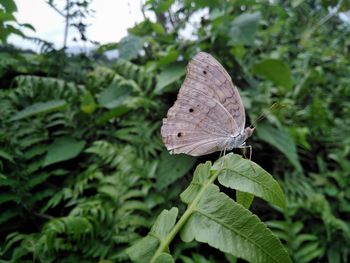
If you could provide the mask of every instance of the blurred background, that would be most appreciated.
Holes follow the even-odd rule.
[[[281,240],[294,262],[350,262],[350,136],[350,4],[349,0],[279,1],[148,0],[144,1],[42,0],[0,0],[0,262],[130,262],[125,249],[147,234],[159,212],[175,205],[184,210],[178,196],[190,183],[195,166],[207,160],[215,161],[220,153],[197,158],[181,155],[169,156],[160,138],[161,120],[175,100],[184,77],[186,63],[199,51],[209,52],[225,67],[240,91],[246,110],[248,126],[263,112],[267,118],[257,123],[256,133],[247,142],[253,146],[253,160],[269,172],[279,181],[287,196],[289,206],[282,210],[256,198],[251,210],[260,217]],[[183,243],[176,237],[170,246],[176,262],[243,262],[201,243]],[[269,110],[275,102],[279,107]]]

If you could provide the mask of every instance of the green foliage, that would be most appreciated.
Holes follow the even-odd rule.
[[[158,76],[157,80],[157,84],[155,88],[155,92],[158,93],[162,93],[165,88],[169,85],[173,83],[178,80],[185,74],[184,65],[180,64],[171,64],[164,68],[164,69]]]
[[[223,161],[224,163],[222,164],[218,162],[215,167],[217,169],[222,171],[219,174],[218,179],[221,185],[247,193],[252,194],[280,207],[285,207],[285,201],[283,192],[278,183],[264,170],[256,164],[252,163],[245,159],[240,156],[236,155],[230,158],[230,153]],[[223,166],[223,169],[218,167]]]
[[[185,174],[192,168],[196,160],[196,158],[190,156],[182,155],[174,155],[176,156],[171,155],[165,150],[160,156],[159,175],[156,179],[156,185],[159,190],[165,189],[167,187],[183,176]]]
[[[291,72],[288,66],[283,60],[277,59],[266,59],[252,66],[252,72],[257,75],[262,76],[270,80],[276,84],[276,85],[280,85],[284,87],[289,90],[293,87],[293,82]],[[280,72],[278,73],[280,74],[275,74],[276,71]]]
[[[44,161],[43,166],[47,166],[56,163],[72,159],[77,156],[79,155],[79,154],[83,149],[85,145],[85,141],[78,141],[75,139],[71,137],[60,137],[56,139],[55,139],[51,145],[49,145],[47,149],[47,153]]]
[[[6,245],[1,250],[2,257],[17,261],[30,257],[36,258],[41,262],[52,262],[58,259],[64,260],[76,259],[105,258],[121,261],[127,257],[124,251],[132,241],[140,237],[136,230],[148,227],[152,221],[152,211],[166,198],[156,190],[154,181],[155,173],[158,169],[158,162],[152,158],[160,148],[160,138],[153,132],[159,129],[160,117],[155,116],[156,123],[146,114],[149,110],[157,108],[160,104],[146,103],[150,95],[149,82],[153,78],[142,69],[126,62],[119,61],[115,71],[105,72],[110,77],[105,79],[102,87],[93,70],[87,83],[77,85],[62,79],[31,76],[17,76],[14,81],[15,88],[1,91],[1,103],[8,106],[1,118],[1,145],[1,186],[2,195],[0,205],[3,212],[0,216],[1,226],[1,236],[6,237]],[[98,98],[109,86],[118,89],[131,89],[127,99],[134,102],[130,107],[139,113],[130,115],[126,113],[118,116],[129,116],[123,120],[110,117],[100,129],[95,129],[95,120],[99,120],[109,111],[118,108],[118,104],[107,108]],[[90,93],[89,101],[94,101],[96,109],[87,114],[81,106],[87,93]],[[28,231],[22,227],[23,223],[31,220],[39,221],[38,229]],[[18,218],[11,228],[5,227],[13,218]],[[131,76],[135,79],[126,79],[118,74],[118,68],[124,76]],[[177,174],[178,178],[187,171],[182,170]],[[26,232],[13,232],[22,229]],[[116,126],[120,127],[116,133]]]
[[[169,262],[174,262],[170,255],[163,252],[157,250],[159,246],[166,246],[169,244],[163,244],[172,229],[175,225],[176,219],[178,213],[178,209],[174,207],[169,211],[164,209],[158,217],[148,235],[137,243],[132,247],[128,249],[128,253],[133,261],[140,262],[162,262],[161,260],[165,257],[170,257]]]
[[[32,25],[28,24],[19,24],[14,15],[14,14],[17,10],[17,7],[14,1],[15,0],[1,0],[0,3],[0,43],[5,44],[7,43],[7,40],[10,35],[16,35],[20,36],[25,37],[25,36],[21,30],[22,27],[33,30],[35,30]]]
[[[289,253],[292,257],[294,262],[310,262],[318,258],[323,255],[324,251],[319,242],[316,235],[300,233],[304,226],[301,222],[292,222],[288,221],[270,221],[266,224],[273,229],[275,234],[282,240],[286,242]]]
[[[11,119],[10,117],[10,121],[19,120],[34,115],[48,112],[52,111],[56,111],[64,109],[67,105],[67,103],[63,100],[57,100],[59,101],[40,102],[29,106],[15,114]]]
[[[236,188],[243,188],[258,177],[262,177],[260,181],[272,183],[275,196],[270,200],[284,200],[284,195],[278,185],[267,172],[257,165],[236,155],[229,154],[219,160],[212,168],[210,161],[199,165],[195,171],[192,182],[181,195],[181,200],[187,204],[187,208],[175,226],[175,222],[178,212],[177,208],[173,208],[169,211],[165,210],[161,213],[148,235],[129,249],[128,252],[132,260],[136,262],[157,262],[163,257],[172,262],[169,253],[169,244],[177,232],[181,231],[181,239],[186,242],[194,240],[207,243],[211,246],[217,248],[222,251],[253,262],[291,262],[288,255],[280,242],[260,220],[248,210],[231,199],[226,194],[219,192],[219,187],[213,184],[216,178],[225,175],[226,181],[235,182]],[[247,191],[254,195],[266,197],[271,193],[269,188],[249,187]],[[226,186],[224,180],[218,179],[220,183]]]
[[[279,129],[279,130],[275,128],[270,125],[259,125],[259,129],[257,133],[260,139],[261,139],[276,147],[278,149],[284,154],[295,167],[300,172],[302,168],[298,159],[296,146],[293,140],[287,131],[283,128]]]
[[[135,58],[138,54],[139,52],[142,48],[145,41],[142,37],[140,37],[132,35],[128,35],[122,39],[121,40],[118,45],[118,49],[120,57],[120,58],[128,60]]]
[[[242,44],[253,45],[255,38],[255,36],[261,15],[259,11],[254,13],[245,13],[236,17],[231,23],[230,36],[231,37],[230,44],[233,45],[238,44]]]

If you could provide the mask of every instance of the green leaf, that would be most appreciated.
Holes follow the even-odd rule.
[[[171,63],[175,62],[179,55],[179,51],[175,49],[170,49],[169,51],[163,54],[160,54],[163,56],[160,56],[157,62],[158,66],[158,67],[162,67]]]
[[[177,208],[174,207],[170,210],[163,210],[157,219],[153,226],[148,235],[126,250],[132,261],[137,262],[143,263],[156,262],[161,262],[160,259],[165,259],[165,262],[173,262],[169,260],[169,256],[165,255],[164,251],[157,252],[158,247],[160,246],[165,238],[171,231],[175,224],[178,212]],[[165,248],[168,250],[170,248]]]
[[[103,54],[103,53],[108,51],[115,50],[118,48],[118,43],[108,43],[106,44],[101,45],[96,49],[96,53],[99,54]]]
[[[235,202],[223,193],[220,193],[217,186],[210,184],[206,188],[200,198],[199,202],[194,208],[193,213],[186,223],[181,232],[181,237],[186,243],[195,240],[206,243],[222,251],[244,259],[250,262],[259,262],[264,263],[279,262],[291,262],[288,254],[281,243],[263,223],[251,212]]]
[[[19,202],[20,204],[20,196],[17,195],[19,194],[11,193],[5,193],[7,192],[0,194],[0,204],[1,204],[12,201],[18,204]]]
[[[15,17],[10,13],[6,13],[0,10],[0,22],[9,21],[16,21]]]
[[[0,215],[0,224],[2,224],[16,217],[18,218],[20,211],[17,210],[19,209],[8,209],[6,210],[1,212]]]
[[[33,31],[37,31],[35,29],[31,24],[27,23],[22,23],[24,24],[20,24],[21,26],[31,30]]]
[[[5,151],[0,149],[0,158],[2,158],[11,162],[14,163],[13,156],[8,153]]]
[[[151,26],[155,33],[156,32],[158,34],[164,34],[166,32],[162,24],[158,23],[151,23]]]
[[[197,159],[190,156],[184,155],[169,155],[168,151],[164,151],[160,157],[160,162],[157,174],[156,186],[159,191],[165,188],[187,173],[191,169]]]
[[[154,93],[159,94],[163,93],[164,92],[166,87],[171,84],[180,79],[185,73],[185,67],[181,64],[175,63],[177,64],[171,64],[166,67],[157,77],[157,83],[155,88]]]
[[[311,262],[317,258],[323,255],[324,251],[322,248],[320,243],[316,241],[317,242],[311,242],[301,245],[303,246],[299,248],[293,256],[296,260],[297,262],[306,263]]]
[[[336,4],[341,3],[339,10],[341,12],[346,12],[350,10],[350,2],[345,0],[346,1],[340,1]]]
[[[200,192],[202,190],[203,186],[207,184],[208,183],[211,176],[210,170],[211,166],[211,162],[208,161],[204,164],[199,164],[196,169],[194,173],[193,178],[191,183],[187,188],[180,196],[180,197],[183,202],[188,204],[192,202]]]
[[[79,155],[79,154],[83,149],[85,145],[85,141],[78,141],[75,139],[71,137],[63,137],[55,139],[51,145],[49,145],[48,149],[43,166],[43,167],[59,162],[67,160],[74,158]]]
[[[297,153],[297,150],[294,142],[287,131],[284,129],[277,129],[269,125],[265,124],[261,124],[257,129],[257,136],[261,139],[265,141],[275,147],[287,157],[288,159],[294,166],[298,171],[302,171],[302,168],[299,161]]]
[[[266,78],[271,81],[275,84],[286,88],[289,90],[291,90],[293,83],[291,71],[289,67],[283,60],[279,59],[266,59],[262,61],[253,65],[252,69],[252,73]]]
[[[162,0],[164,1],[159,1],[159,3],[157,7],[156,6],[155,10],[157,13],[162,13],[169,10],[174,1],[175,0]]]
[[[4,7],[6,12],[9,13],[13,13],[17,11],[17,7],[14,1],[15,0],[3,0],[0,2],[0,6],[1,5]]]
[[[127,106],[119,106],[121,107],[117,107],[105,113],[100,117],[96,119],[95,123],[99,125],[105,124],[107,122],[111,119],[119,117],[127,113],[131,110],[131,108]]]
[[[119,44],[118,42],[119,57],[123,59],[128,60],[135,58],[143,47],[145,40],[144,38],[133,35],[128,35],[120,40]]]
[[[171,255],[167,253],[161,253],[154,261],[154,263],[173,263],[175,262]]]
[[[63,100],[51,100],[53,101],[35,103],[18,112],[13,116],[10,119],[10,121],[18,120],[29,117],[34,115],[46,113],[54,111],[59,111],[64,109],[69,105]]]
[[[292,3],[292,7],[295,8],[297,7],[305,1],[306,0],[293,0]]]
[[[241,204],[241,205],[247,209],[250,207],[254,199],[254,195],[249,193],[243,192],[236,190],[236,199],[237,203]]]
[[[90,115],[91,114],[95,111],[96,107],[96,103],[93,96],[92,95],[89,91],[86,91],[83,96],[81,106],[81,110],[85,113]]]
[[[106,108],[111,109],[125,105],[127,100],[130,96],[132,91],[130,86],[124,85],[119,85],[119,83],[114,82],[110,84],[108,88],[107,88],[98,95],[98,101],[99,105]]]
[[[230,35],[230,39],[231,39],[229,43],[231,45],[242,44],[252,45],[254,42],[255,36],[259,22],[261,18],[261,16],[260,12],[256,12],[252,13],[245,13],[239,16],[233,21],[231,23]]]
[[[211,169],[219,173],[218,182],[224,186],[257,196],[271,203],[280,207],[285,207],[285,197],[283,192],[277,181],[267,172],[255,163],[247,159],[242,158],[240,155],[230,153],[217,161]]]

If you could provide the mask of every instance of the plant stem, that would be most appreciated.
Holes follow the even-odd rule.
[[[217,170],[203,186],[195,198],[190,204],[187,208],[184,213],[164,240],[161,241],[159,246],[157,250],[151,260],[151,262],[154,262],[155,260],[160,254],[168,249],[171,242],[187,221],[195,210],[197,205],[200,200],[202,195],[208,186],[212,184],[215,181],[219,174],[220,170]]]
[[[66,0],[66,7],[65,22],[65,26],[64,39],[63,48],[65,49],[67,48],[67,44],[68,32],[69,26],[70,10],[70,1],[68,0]]]

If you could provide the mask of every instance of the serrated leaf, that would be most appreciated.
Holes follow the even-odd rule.
[[[270,174],[255,163],[236,154],[229,153],[213,165],[212,170],[219,171],[218,181],[224,186],[244,192],[252,194],[280,207],[285,207],[285,197],[283,192],[277,181]]]
[[[166,67],[157,77],[157,83],[155,88],[154,93],[159,94],[163,93],[164,92],[166,87],[176,81],[180,79],[185,73],[185,67],[181,64],[175,63],[177,64],[171,64]]]
[[[254,199],[254,195],[249,193],[243,192],[236,190],[236,199],[237,203],[241,204],[241,205],[247,209],[250,207]]]
[[[194,208],[193,213],[182,229],[181,233],[181,237],[186,243],[195,240],[206,243],[222,251],[244,259],[251,262],[267,263],[276,262],[291,262],[288,254],[281,243],[263,223],[253,214],[242,206],[235,202],[223,193],[220,193],[217,186],[210,184],[206,188],[200,198],[199,202]]]
[[[266,78],[271,81],[275,84],[286,88],[291,91],[293,85],[293,81],[291,71],[289,67],[283,60],[279,59],[266,59],[262,61],[253,65],[252,69],[252,73]]]
[[[208,161],[204,164],[199,164],[196,169],[193,176],[192,182],[180,196],[180,197],[183,202],[188,204],[192,202],[200,192],[202,189],[209,181],[211,174],[210,175],[211,162]]]
[[[161,240],[162,240],[168,235],[175,224],[178,212],[178,208],[174,207],[169,210],[163,210],[163,211],[159,216],[153,226],[150,232]]]
[[[294,166],[298,171],[302,171],[302,167],[301,166],[298,158],[296,146],[293,140],[287,131],[282,129],[277,129],[269,125],[265,124],[260,124],[257,130],[257,136],[261,139],[265,141],[278,149],[279,151],[283,153]]]
[[[10,121],[18,120],[32,116],[37,114],[41,114],[53,111],[57,111],[65,109],[68,105],[64,100],[51,100],[53,101],[41,102],[33,104],[18,112],[12,117],[11,116]]]
[[[169,260],[169,257],[162,251],[159,252],[159,254],[156,254],[158,248],[162,243],[166,236],[168,235],[175,224],[178,212],[177,208],[173,207],[172,209],[168,210],[163,210],[157,219],[152,228],[147,236],[143,238],[135,244],[127,249],[127,253],[133,262],[138,262],[143,263],[156,262],[160,262],[159,259]],[[164,261],[167,262],[173,262],[171,261]]]
[[[43,166],[43,167],[59,162],[71,159],[77,156],[83,149],[85,145],[85,141],[80,140],[79,142],[75,139],[71,137],[63,137],[55,139],[51,145],[49,145]]]
[[[254,42],[255,36],[259,22],[261,18],[261,16],[260,12],[257,12],[253,13],[245,13],[241,15],[234,19],[231,23],[230,36],[230,40],[229,44],[233,45],[238,44],[243,44],[252,45]]]
[[[160,254],[154,261],[154,263],[173,263],[175,262],[171,255],[167,253],[164,253],[164,252]]]
[[[196,160],[196,158],[190,156],[184,155],[171,155],[165,150],[160,157],[160,162],[157,174],[156,181],[156,186],[159,191],[165,188],[187,173],[192,167]]]

